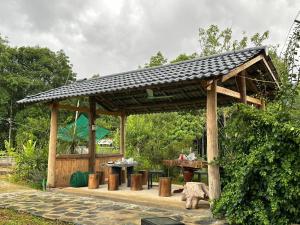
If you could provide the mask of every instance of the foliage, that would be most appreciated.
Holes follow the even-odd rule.
[[[72,66],[70,63],[68,58],[63,51],[53,52],[47,48],[35,47],[13,47],[9,46],[8,41],[0,37],[0,109],[0,149],[3,148],[4,140],[8,138],[9,124],[10,120],[12,124],[12,143],[15,144],[16,131],[20,124],[26,124],[26,119],[32,115],[21,112],[25,107],[16,103],[16,101],[21,99],[28,95],[30,95],[66,84],[71,82],[75,79],[75,75],[72,71]],[[32,113],[35,107],[38,111],[38,106],[34,106],[30,112]],[[18,113],[22,113],[22,117],[17,115]],[[19,120],[15,121],[16,116]],[[45,116],[45,113],[40,114]]]
[[[127,122],[127,133],[126,137],[127,143],[127,147],[126,151],[128,157],[133,157],[143,164],[143,168],[150,168],[159,167],[161,164],[161,160],[166,159],[171,159],[178,156],[181,152],[188,153],[192,144],[192,142],[195,137],[201,135],[203,131],[204,118],[201,114],[185,113],[162,113],[160,114],[155,114],[139,116],[129,116]]]
[[[15,178],[18,180],[26,181],[31,182],[39,182],[43,179],[46,178],[46,173],[47,165],[48,153],[47,149],[39,148],[36,147],[36,142],[31,140],[28,140],[23,146],[23,150],[19,150],[9,151],[7,148],[7,152],[8,150],[10,156],[14,157],[16,165],[15,164],[14,172]]]
[[[231,117],[226,126],[223,145],[222,156],[220,160],[220,164],[223,169],[222,180],[222,184],[223,188],[221,198],[214,205],[213,213],[218,216],[225,216],[228,221],[232,224],[287,224],[300,222],[299,216],[300,210],[299,205],[300,197],[300,130],[297,124],[290,123],[289,115],[279,109],[277,104],[270,106],[266,112],[244,105],[238,105],[233,109]]]
[[[150,58],[150,62],[145,64],[145,68],[159,66],[167,63],[167,60],[160,51],[158,53]]]
[[[232,50],[237,50],[245,48],[249,45],[249,37],[246,36],[246,32],[243,32],[241,40],[232,40],[232,28],[226,28],[222,30],[216,25],[210,25],[207,29],[203,28],[199,28],[199,41],[201,49],[200,56],[207,56],[224,52]],[[269,35],[268,30],[262,34],[256,33],[250,37],[250,44],[257,46],[261,46],[263,41],[267,39]]]

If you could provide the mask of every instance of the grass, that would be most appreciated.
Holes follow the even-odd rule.
[[[72,223],[68,223],[60,221],[56,221],[45,219],[41,217],[37,217],[26,213],[20,212],[10,209],[0,209],[0,225],[68,225],[66,224],[70,225]]]

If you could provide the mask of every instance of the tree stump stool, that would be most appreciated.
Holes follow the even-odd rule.
[[[111,191],[118,190],[119,182],[119,175],[117,174],[109,174],[108,183],[108,190]]]
[[[99,183],[99,185],[103,185],[105,182],[105,175],[104,171],[97,171],[96,173],[98,177]]]
[[[88,187],[88,189],[97,189],[99,186],[99,180],[97,174],[89,174]]]
[[[142,185],[147,185],[148,179],[148,171],[146,170],[139,170],[138,173],[141,174],[142,174]]]
[[[208,186],[203,183],[199,182],[187,182],[184,187],[182,198],[183,201],[186,201],[186,207],[187,209],[194,208],[198,208],[199,199],[200,200],[207,200],[209,199],[209,195]]]
[[[171,196],[171,181],[172,181],[171,177],[160,177],[159,180],[159,196],[163,197],[167,197]]]
[[[131,174],[131,190],[134,191],[142,190],[142,174]]]
[[[125,170],[121,170],[121,181],[122,185],[124,183],[126,183],[126,179]]]

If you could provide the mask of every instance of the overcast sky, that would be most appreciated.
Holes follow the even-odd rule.
[[[11,45],[16,46],[26,45],[47,47],[55,51],[63,49],[69,57],[74,69],[79,78],[89,77],[94,74],[104,75],[134,69],[148,61],[151,56],[160,50],[168,59],[172,59],[181,53],[188,53],[199,52],[198,33],[199,27],[207,27],[212,24],[218,25],[222,28],[231,27],[237,38],[244,30],[249,35],[258,32],[270,31],[270,38],[266,44],[283,44],[289,28],[300,7],[300,0],[182,0],[58,0],[0,0],[0,33],[8,38]]]

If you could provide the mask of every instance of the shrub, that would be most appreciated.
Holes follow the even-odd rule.
[[[230,120],[225,128],[222,153],[220,164],[222,168],[222,193],[220,199],[214,203],[213,212],[216,217],[225,216],[230,224],[287,224],[300,222],[299,210],[300,194],[300,129],[288,121],[288,114],[281,113],[273,109],[267,111],[263,111],[243,105],[237,105],[234,109]]]
[[[36,142],[32,141],[33,140],[29,140],[23,145],[23,149],[16,151],[13,149],[8,150],[9,155],[15,157],[14,177],[16,180],[25,181],[32,183],[41,183],[42,179],[46,178],[47,164],[47,152],[45,149],[41,149],[36,147]]]

